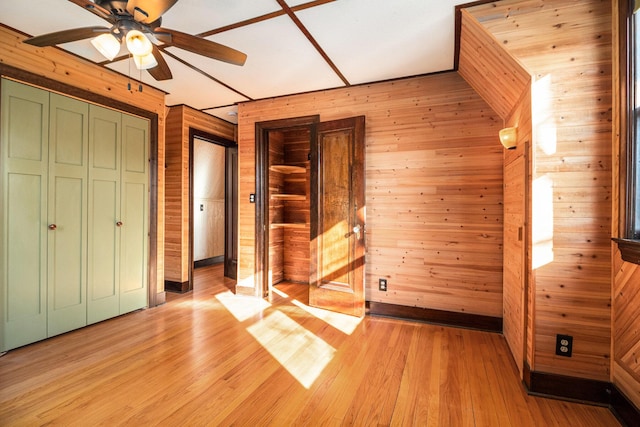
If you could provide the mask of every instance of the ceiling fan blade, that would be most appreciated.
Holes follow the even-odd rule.
[[[127,5],[127,12],[133,16],[136,21],[149,24],[155,21],[174,5],[179,0],[128,0]]]
[[[154,79],[158,81],[168,80],[172,78],[172,74],[168,65],[157,46],[154,45],[153,48],[152,53],[156,60],[158,64],[156,67],[147,70]]]
[[[89,0],[68,0],[73,3],[85,9],[101,18],[102,18],[113,24],[115,20],[112,14],[108,10],[97,4]]]
[[[171,34],[171,44],[176,47],[207,57],[236,65],[244,65],[247,56],[244,53],[218,43],[196,36],[165,28],[157,28],[156,31],[158,32]]]
[[[109,33],[110,29],[106,27],[84,27],[80,28],[65,30],[46,34],[29,38],[24,40],[24,43],[40,47],[56,45],[81,40],[91,38],[104,33]]]

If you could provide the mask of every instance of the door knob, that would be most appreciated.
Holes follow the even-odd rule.
[[[355,225],[357,226],[353,227],[353,233],[357,234],[356,235],[356,239],[360,239],[360,233],[361,229],[360,225]]]
[[[117,227],[121,227],[123,224],[124,223],[120,221],[119,220],[116,224]]]
[[[55,230],[57,229],[57,225],[55,224],[49,224],[48,226],[49,230]]]

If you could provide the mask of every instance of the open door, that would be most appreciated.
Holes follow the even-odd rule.
[[[360,317],[365,314],[364,288],[365,240],[364,234],[365,220],[365,202],[364,185],[365,175],[364,116],[318,123],[316,136],[311,139],[311,232],[309,305]]]

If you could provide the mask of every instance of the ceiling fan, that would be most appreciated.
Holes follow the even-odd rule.
[[[43,47],[92,38],[91,42],[101,54],[111,61],[117,56],[124,41],[138,69],[146,69],[155,80],[167,80],[172,78],[172,74],[157,45],[161,43],[174,46],[204,56],[236,65],[244,65],[247,55],[234,49],[203,38],[178,31],[161,27],[161,16],[179,0],[68,0],[110,23],[112,27],[85,27],[59,31],[25,39],[24,43]]]

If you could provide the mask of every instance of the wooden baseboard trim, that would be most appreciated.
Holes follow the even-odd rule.
[[[440,324],[448,326],[459,327],[501,333],[503,325],[501,318],[479,315],[415,307],[404,306],[370,301],[366,301],[366,313],[370,315],[382,316]]]
[[[189,281],[181,282],[177,282],[165,280],[165,291],[181,293],[183,293],[187,292],[191,290],[189,286]]]
[[[635,406],[616,386],[612,384],[612,389],[610,406],[613,413],[620,422],[629,426],[634,426],[640,419],[640,409]]]
[[[524,382],[529,394],[559,399],[599,405],[608,406],[621,423],[631,426],[635,424],[640,417],[640,411],[614,384],[604,381],[593,380],[540,372],[531,371],[529,365],[524,363]]]
[[[602,405],[609,405],[611,392],[611,383],[604,381],[594,380],[541,372],[532,371],[529,375],[529,383],[528,388],[530,393],[535,394],[575,401],[592,403]]]
[[[194,269],[212,265],[219,264],[224,262],[224,257],[222,254],[221,256],[213,257],[200,260],[196,261],[194,261]]]

